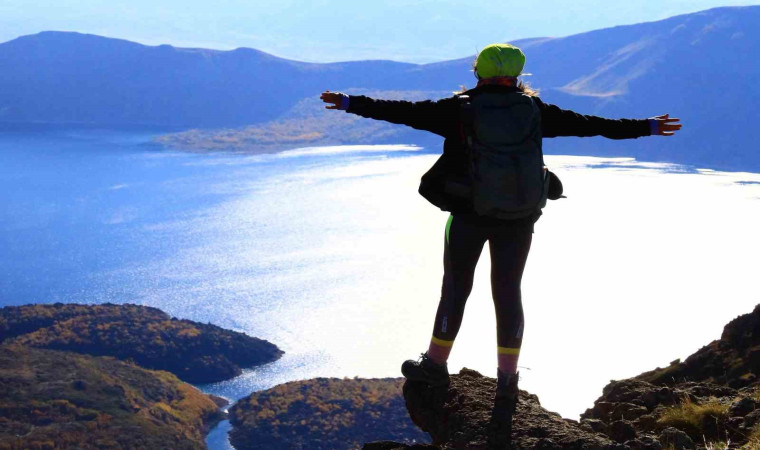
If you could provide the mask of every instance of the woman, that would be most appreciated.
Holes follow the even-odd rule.
[[[540,158],[528,164],[542,163],[541,137],[574,136],[602,136],[613,139],[629,139],[652,135],[670,136],[682,127],[678,119],[664,115],[642,120],[623,119],[615,120],[580,114],[542,102],[534,91],[516,79],[522,73],[525,57],[520,48],[507,44],[494,44],[486,47],[479,53],[473,69],[478,80],[477,87],[450,98],[434,101],[411,102],[381,100],[326,91],[320,96],[329,109],[338,109],[365,117],[406,125],[438,134],[445,138],[442,156],[422,179],[420,193],[441,209],[451,212],[445,230],[443,287],[429,348],[418,361],[405,361],[401,371],[407,379],[442,387],[449,383],[447,360],[460,327],[465,304],[472,287],[474,271],[484,244],[488,240],[492,260],[491,283],[497,318],[498,371],[496,398],[508,404],[510,419],[517,399],[517,365],[523,333],[523,314],[520,284],[531,243],[534,223],[540,216],[543,203],[537,196],[522,208],[482,206],[501,201],[492,190],[476,195],[474,186],[483,182],[474,170],[485,173],[492,168],[475,154],[484,155],[489,147],[515,150],[512,155],[534,153]],[[555,176],[547,194],[551,198],[557,198],[561,192],[559,181]],[[473,109],[477,118],[473,119],[463,112]],[[513,193],[504,191],[498,197],[510,197]],[[547,195],[545,184],[542,194],[544,201]],[[482,144],[480,151],[472,141]]]

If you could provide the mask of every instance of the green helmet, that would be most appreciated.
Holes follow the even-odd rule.
[[[482,49],[478,55],[476,60],[475,67],[476,75],[481,79],[495,77],[516,77],[521,73],[525,62],[525,56],[521,50],[517,47],[509,44],[491,44]]]

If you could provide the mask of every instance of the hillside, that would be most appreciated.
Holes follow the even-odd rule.
[[[673,385],[684,381],[707,382],[738,388],[744,388],[750,386],[760,386],[758,375],[760,371],[760,305],[757,305],[752,313],[740,316],[726,325],[720,339],[715,340],[688,357],[685,361],[675,360],[668,367],[660,368],[640,374],[637,379],[660,385]]]
[[[218,405],[208,396],[166,372],[151,371],[111,358],[82,355],[5,344],[0,346],[0,449],[107,448],[148,448],[205,449],[204,436],[207,430],[222,418]]]
[[[158,309],[144,306],[104,304],[99,305],[62,304],[58,303],[0,308],[0,342],[19,344],[32,347],[69,351],[99,356],[110,356],[134,362],[145,368],[169,371],[187,382],[204,383],[224,380],[239,375],[243,367],[251,367],[277,360],[283,353],[270,342],[211,325],[172,318]]]
[[[409,72],[415,65],[383,61],[325,64],[304,63],[282,59],[257,50],[242,48],[230,51],[178,48],[167,45],[151,47],[123,40],[69,32],[42,32],[0,44],[0,122],[90,123],[107,125],[138,124],[177,126],[229,126],[262,122],[277,117],[298,101],[319,91],[325,83],[346,86],[349,80],[362,80],[374,87],[392,87],[399,80],[388,79],[384,74]]]
[[[234,427],[230,435],[231,441],[237,450],[252,449],[301,448],[330,450],[359,448],[363,442],[374,439],[387,438],[408,442],[427,442],[427,436],[413,425],[408,416],[401,393],[402,379],[336,379],[318,378],[283,384],[262,392],[257,392],[237,402],[230,410],[230,420]]]
[[[440,144],[439,137],[426,132],[384,122],[364,119],[357,115],[325,110],[323,102],[316,97],[303,99],[283,114],[283,118],[264,123],[229,129],[196,129],[159,136],[156,141],[165,147],[198,152],[213,150],[251,154],[276,152],[282,150],[304,147],[342,145],[361,145],[410,143],[435,146]],[[348,89],[351,94],[372,96],[376,98],[397,99],[416,101],[432,98],[443,98],[451,93],[446,91],[369,91],[362,89]]]
[[[383,142],[435,144],[435,139],[395,127],[384,129],[368,120],[348,121],[334,114],[327,120],[315,100],[323,89],[357,92],[402,92],[398,97],[415,97],[410,91],[425,91],[435,97],[475,83],[469,70],[473,57],[424,65],[378,61],[319,64],[290,61],[250,49],[227,51],[176,48],[167,45],[151,47],[120,40],[73,33],[45,32],[0,44],[0,122],[85,123],[107,125],[141,124],[206,128],[225,127],[218,133],[203,132],[164,139],[165,144],[181,149],[222,148],[251,150],[266,151],[300,145]],[[516,42],[528,55],[526,71],[531,73],[530,82],[541,90],[543,100],[584,113],[615,117],[645,117],[667,112],[681,117],[685,129],[674,139],[651,138],[629,142],[614,142],[599,138],[563,138],[546,143],[546,153],[609,156],[633,156],[641,160],[678,162],[731,170],[760,171],[760,157],[754,146],[760,132],[754,125],[754,105],[760,97],[752,82],[760,73],[760,64],[746,55],[757,54],[760,34],[760,5],[714,9],[649,23],[621,26],[560,38],[529,39]],[[231,131],[230,127],[254,126]]]

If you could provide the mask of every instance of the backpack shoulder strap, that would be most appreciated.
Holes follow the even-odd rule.
[[[459,101],[459,111],[460,133],[461,141],[466,145],[468,149],[471,147],[474,134],[474,111],[470,96],[468,95],[458,95],[457,97]]]

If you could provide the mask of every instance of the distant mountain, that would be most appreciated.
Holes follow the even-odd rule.
[[[149,47],[121,40],[71,33],[45,32],[0,44],[0,122],[79,122],[101,124],[143,124],[209,128],[255,125],[254,136],[268,133],[264,123],[274,124],[291,119],[305,121],[302,113],[292,113],[306,99],[314,99],[322,90],[417,91],[453,91],[461,85],[475,85],[470,70],[472,57],[424,65],[379,61],[314,64],[286,60],[251,49],[227,51],[176,48],[169,46]],[[732,170],[760,171],[760,157],[754,145],[760,140],[760,128],[755,125],[755,108],[760,92],[754,84],[760,73],[760,63],[753,57],[760,52],[760,6],[717,8],[650,23],[616,27],[560,38],[538,38],[515,42],[528,54],[527,71],[535,74],[528,80],[541,91],[543,100],[584,113],[615,117],[644,117],[667,112],[682,118],[685,127],[678,137],[615,142],[599,138],[587,139],[565,138],[546,142],[547,153],[633,156],[645,160],[664,160]],[[365,121],[355,121],[351,133],[358,136]],[[296,136],[315,136],[306,129]],[[372,139],[372,133],[365,132],[363,138]],[[409,138],[401,132],[397,138]]]
[[[44,32],[0,44],[0,122],[64,122],[110,124],[142,124],[209,127],[239,125],[261,122],[277,117],[301,99],[315,95],[327,86],[347,86],[354,81],[365,85],[388,88],[401,85],[401,73],[415,70],[415,65],[382,61],[375,61],[329,64],[302,63],[283,59],[252,49],[225,51],[177,48],[166,45],[151,47],[126,41],[76,33]],[[400,74],[395,79],[386,74]]]

